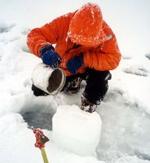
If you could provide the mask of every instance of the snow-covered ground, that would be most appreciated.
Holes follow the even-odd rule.
[[[0,0],[1,9],[0,26],[0,162],[9,163],[31,163],[35,162],[38,163],[42,162],[40,151],[34,147],[35,139],[30,126],[43,128],[45,133],[50,139],[46,146],[46,149],[50,162],[55,163],[130,163],[150,163],[150,107],[149,103],[150,95],[150,49],[146,52],[148,43],[147,41],[150,37],[148,37],[149,33],[144,32],[146,33],[148,38],[142,43],[140,48],[137,41],[135,42],[134,49],[130,49],[133,40],[132,39],[124,45],[121,36],[124,37],[125,35],[124,31],[127,32],[126,27],[119,29],[119,44],[123,47],[128,49],[129,54],[124,54],[119,68],[113,71],[112,72],[113,77],[109,84],[110,88],[102,104],[98,107],[97,112],[100,116],[102,120],[102,128],[100,141],[96,151],[96,156],[91,155],[87,156],[80,155],[63,149],[56,144],[53,138],[52,123],[52,118],[54,115],[58,106],[76,104],[80,104],[80,95],[82,91],[77,95],[67,96],[62,93],[56,96],[40,97],[34,97],[31,90],[31,74],[34,67],[42,61],[30,53],[26,44],[26,36],[30,28],[43,23],[61,13],[65,13],[65,10],[73,9],[86,1],[74,2],[74,8],[72,7],[70,1],[70,7],[65,8],[66,4],[63,0],[62,5],[55,10],[52,6],[56,6],[56,2],[51,2],[39,0],[39,1],[20,1],[15,0],[10,2],[6,0]],[[111,20],[115,19],[115,13],[110,19],[105,10],[103,12],[105,13],[109,22],[115,26]],[[107,9],[107,5],[102,2],[102,7]],[[141,48],[143,51],[139,54],[129,55],[137,52],[141,52]],[[40,8],[44,9],[42,15],[39,11]],[[147,12],[147,6],[145,6],[146,10],[142,12]],[[49,19],[49,17],[47,13],[52,14]],[[72,132],[78,136],[79,133]],[[135,32],[133,28],[131,31]]]

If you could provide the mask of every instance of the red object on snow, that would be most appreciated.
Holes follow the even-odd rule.
[[[38,129],[33,129],[33,133],[35,134],[36,140],[35,147],[40,148],[40,149],[45,147],[45,143],[49,141],[48,137],[45,136],[41,129],[37,128]]]

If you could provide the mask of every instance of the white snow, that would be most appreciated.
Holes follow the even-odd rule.
[[[51,139],[46,145],[46,149],[48,156],[50,162],[55,163],[150,163],[150,107],[149,103],[150,93],[150,70],[149,27],[149,8],[148,1],[137,1],[136,4],[130,1],[107,1],[101,2],[102,10],[106,19],[113,28],[117,36],[121,49],[123,48],[123,58],[118,69],[112,72],[113,79],[109,82],[110,88],[102,104],[98,107],[97,112],[91,115],[85,113],[83,117],[87,117],[85,125],[95,123],[96,118],[96,114],[100,116],[102,120],[101,136],[96,151],[97,156],[93,156],[89,155],[83,156],[62,147],[66,147],[66,144],[57,143],[62,139],[58,139],[53,135],[52,126],[52,117],[60,115],[62,119],[54,119],[58,122],[66,117],[62,124],[66,124],[69,120],[68,114],[70,115],[73,110],[72,120],[74,120],[72,124],[77,130],[75,115],[79,115],[78,121],[83,121],[84,118],[80,116],[80,112],[78,108],[80,104],[80,96],[83,90],[79,93],[75,95],[69,96],[62,93],[56,96],[38,97],[34,97],[31,90],[31,74],[34,68],[41,60],[30,53],[26,44],[26,36],[30,28],[43,25],[51,19],[66,12],[73,10],[80,6],[87,1],[67,1],[69,2],[62,1],[62,5],[58,8],[58,2],[54,1],[32,0],[34,1],[24,0],[20,1],[16,0],[10,1],[4,0],[0,0],[0,4],[1,8],[0,13],[0,101],[0,162],[7,163],[34,163],[32,162],[41,163],[42,159],[39,149],[34,148],[35,139],[30,126],[43,128],[45,134]],[[95,128],[79,126],[86,130],[81,137],[83,139],[84,134],[92,130],[95,134],[93,135],[87,135],[85,145],[91,146],[92,150],[94,150],[98,140],[98,132]],[[71,125],[67,124],[66,126],[67,133],[64,137],[72,135],[75,138],[79,136],[79,132],[72,128],[70,135],[68,130]],[[72,142],[67,148],[76,149],[72,146],[80,147]],[[70,109],[66,114],[62,115],[66,109]],[[60,131],[60,126],[55,127]],[[92,142],[88,141],[91,137]],[[67,105],[65,109],[63,105]],[[56,109],[58,110],[55,116]],[[74,104],[74,106],[68,106]]]
[[[61,147],[68,150],[73,152],[79,155],[84,155],[86,156],[91,155],[95,155],[96,148],[99,142],[101,133],[101,119],[99,115],[96,112],[92,114],[86,112],[81,110],[78,106],[74,105],[73,106],[67,105],[63,105],[58,107],[57,111],[53,118],[53,128],[52,126],[53,132],[53,139],[57,145],[58,144]]]

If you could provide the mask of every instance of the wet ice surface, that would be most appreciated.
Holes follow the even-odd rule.
[[[102,137],[99,145],[97,149],[98,158],[102,160],[108,161],[109,160],[114,160],[119,157],[123,156],[125,154],[131,155],[135,155],[140,158],[146,160],[150,160],[150,136],[149,138],[150,130],[150,115],[142,110],[144,109],[139,107],[137,103],[132,103],[125,98],[124,98],[122,93],[116,91],[114,92],[110,92],[105,99],[108,102],[104,102],[99,108],[99,112],[102,118],[103,124]]]
[[[145,54],[146,58],[150,60],[150,54],[146,54],[146,56]]]
[[[15,25],[16,24],[10,24],[6,23],[8,24],[0,22],[0,33],[6,33],[10,31]]]

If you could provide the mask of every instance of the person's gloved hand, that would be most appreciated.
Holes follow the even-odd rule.
[[[67,68],[72,74],[76,74],[78,69],[83,65],[83,57],[81,54],[80,56],[76,56],[69,60],[66,66],[67,66]]]
[[[60,56],[56,53],[52,45],[46,45],[45,47],[41,48],[40,52],[41,58],[44,64],[48,65],[52,68],[57,68],[61,61],[61,60]]]

